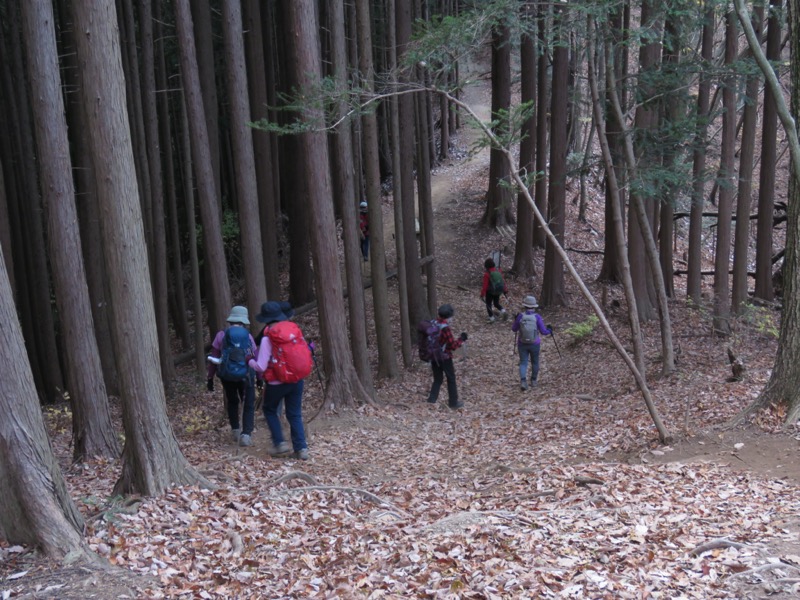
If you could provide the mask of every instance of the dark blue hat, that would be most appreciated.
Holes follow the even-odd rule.
[[[268,301],[262,304],[260,313],[255,316],[255,319],[259,322],[266,323],[268,324],[274,322],[287,320],[293,316],[294,312],[289,302]]]

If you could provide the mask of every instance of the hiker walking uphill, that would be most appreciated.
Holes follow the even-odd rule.
[[[313,363],[310,349],[299,327],[288,319],[294,314],[289,302],[268,301],[263,304],[256,320],[266,324],[257,353],[257,358],[249,361],[249,365],[265,379],[263,412],[270,430],[273,446],[269,453],[274,456],[285,455],[291,451],[289,445],[284,439],[283,432],[278,414],[280,403],[284,400],[286,417],[290,426],[292,446],[295,457],[305,461],[309,458],[302,417],[302,398],[305,378],[311,373]]]
[[[485,268],[481,292],[481,299],[485,301],[488,317],[488,322],[491,323],[495,321],[495,317],[493,311],[493,306],[498,310],[500,315],[504,321],[508,319],[508,313],[500,304],[500,296],[504,294],[507,295],[507,286],[500,270],[496,265],[492,258],[487,258],[484,264]]]
[[[543,319],[535,310],[538,306],[536,298],[530,295],[525,297],[522,304],[524,311],[516,316],[511,330],[515,332],[517,339],[517,343],[520,359],[519,365],[520,385],[522,390],[528,390],[527,377],[527,371],[529,359],[531,364],[531,370],[530,387],[537,387],[538,383],[540,347],[540,335],[553,335],[552,327],[545,325]]]
[[[450,326],[454,315],[454,308],[449,304],[444,304],[438,308],[438,319],[431,322],[424,322],[420,324],[420,333],[426,335],[426,340],[420,340],[420,357],[424,360],[430,360],[433,376],[433,381],[427,401],[432,404],[437,402],[439,391],[445,377],[447,378],[448,400],[448,406],[453,409],[463,408],[463,402],[458,400],[458,395],[452,353],[462,345],[467,339],[467,334],[463,331],[457,340],[453,336]],[[437,329],[430,332],[423,332],[423,323],[429,323]]]
[[[247,362],[256,354],[256,343],[247,328],[250,324],[246,307],[234,305],[227,319],[228,327],[218,332],[213,341],[207,372],[207,391],[214,392],[214,375],[218,376],[222,383],[233,440],[241,446],[250,446],[254,422],[255,393],[254,388],[254,375]],[[239,415],[239,404],[243,404],[241,427]]]

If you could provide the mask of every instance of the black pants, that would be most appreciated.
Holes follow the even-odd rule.
[[[240,429],[239,408],[241,402],[243,405],[241,430],[242,434],[251,435],[254,428],[255,393],[252,378],[250,378],[246,381],[242,382],[234,382],[222,381],[229,421],[232,430]]]
[[[449,406],[455,406],[458,402],[458,396],[454,366],[452,358],[443,361],[438,365],[435,361],[431,361],[433,376],[433,383],[429,395],[428,402],[434,403],[438,398],[439,392],[445,375],[447,379],[448,396]]]
[[[491,317],[493,316],[492,305],[499,311],[501,311],[503,307],[500,304],[500,295],[495,295],[487,291],[485,298],[485,300],[488,316]]]

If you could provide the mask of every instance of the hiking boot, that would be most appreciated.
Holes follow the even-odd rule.
[[[428,398],[427,401],[427,403],[435,404],[437,401],[437,399]]]
[[[462,408],[464,405],[463,401],[460,401],[455,404],[449,404],[448,407],[454,410]]]
[[[487,320],[488,323],[493,323],[495,322],[495,318],[493,314],[492,316],[489,316]]]
[[[241,434],[241,430],[239,429],[232,429],[231,432],[232,435],[232,439],[234,443],[238,443],[240,439]]]
[[[538,387],[538,383],[537,380],[532,380],[530,386],[531,384],[531,388],[536,388]]]
[[[291,451],[291,449],[288,443],[284,441],[277,445],[272,448],[268,453],[273,456],[277,456],[287,454]]]
[[[244,447],[251,446],[252,444],[251,438],[250,434],[242,434],[239,439],[239,445]]]
[[[300,460],[304,460],[304,461],[309,459],[309,455],[307,447],[302,449],[294,453],[295,458]]]
[[[508,320],[508,314],[507,310],[503,309],[500,312],[501,317],[504,322]]]
[[[527,382],[524,380],[522,380],[520,384],[520,387],[522,391],[526,391],[528,388]]]

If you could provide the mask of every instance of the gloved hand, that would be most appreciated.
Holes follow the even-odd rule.
[[[207,391],[212,392],[214,391],[214,382],[213,378],[208,378],[207,381]]]
[[[462,332],[460,335],[461,342],[462,341],[467,341],[468,337],[467,333],[466,332]]]
[[[554,331],[554,327],[551,325],[547,325],[547,327],[550,331],[551,336]]]
[[[256,387],[259,391],[263,390],[264,382],[264,380],[260,377],[259,376],[256,380]]]

